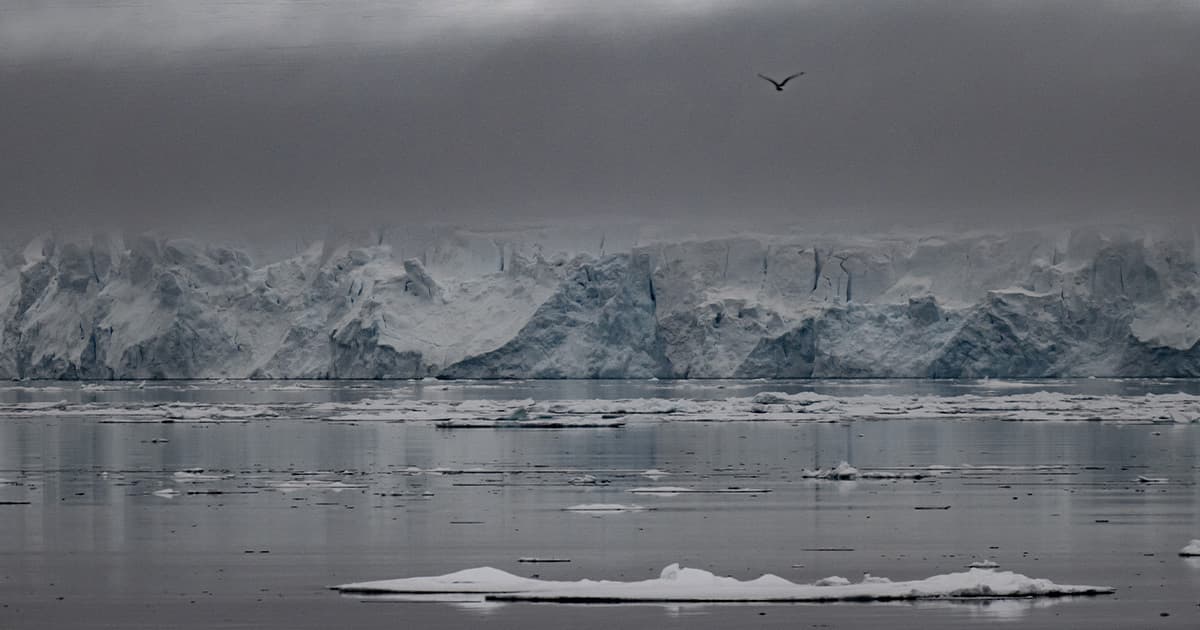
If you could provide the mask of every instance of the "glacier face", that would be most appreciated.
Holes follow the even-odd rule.
[[[257,377],[262,378],[680,378],[1200,376],[1200,241],[1196,235],[1120,227],[926,236],[769,235],[637,243],[637,238],[585,248],[509,234],[448,230],[405,240],[388,237],[326,239],[261,265],[242,249],[190,240],[108,234],[84,238],[40,237],[0,255],[0,377],[60,379]]]

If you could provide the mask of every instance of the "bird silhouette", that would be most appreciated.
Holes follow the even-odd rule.
[[[763,74],[757,74],[757,76],[771,83],[775,87],[776,91],[783,91],[784,86],[791,80],[805,74],[805,72],[798,72],[785,78],[781,81],[777,81]]]

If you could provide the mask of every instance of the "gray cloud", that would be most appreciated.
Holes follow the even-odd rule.
[[[663,3],[648,11],[631,2],[598,12],[586,2],[503,2],[503,11],[484,12],[479,2],[417,3],[426,13],[386,14],[386,5],[260,2],[227,5],[264,18],[218,28],[227,20],[178,13],[172,27],[140,36],[114,19],[69,45],[56,43],[60,32],[90,31],[78,15],[30,10],[0,38],[9,47],[0,71],[6,114],[0,118],[0,210],[23,225],[84,222],[156,226],[189,223],[476,221],[611,214],[659,219],[818,222],[834,217],[871,226],[951,220],[963,223],[1185,218],[1197,214],[1200,197],[1200,8],[1186,2],[763,2],[734,11],[732,3]],[[809,72],[780,95],[753,75]],[[166,25],[162,16],[135,24]],[[167,3],[168,9],[209,3]]]

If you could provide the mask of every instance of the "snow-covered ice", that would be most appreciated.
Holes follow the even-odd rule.
[[[867,575],[857,583],[838,577],[825,578],[812,584],[798,584],[771,574],[747,581],[718,576],[708,571],[671,564],[663,569],[659,578],[632,582],[582,580],[571,582],[541,580],[521,577],[489,567],[464,570],[441,576],[406,578],[344,584],[333,588],[344,593],[367,594],[472,594],[499,601],[594,602],[804,602],[885,601],[961,598],[1016,598],[1111,594],[1113,587],[1057,584],[1047,579],[1031,578],[1014,572],[974,569],[965,572],[937,575],[925,579],[897,582]]]
[[[749,234],[679,241],[648,231],[603,248],[544,230],[491,232],[468,228],[408,229],[326,239],[287,256],[255,259],[245,248],[146,234],[42,235],[0,260],[0,378],[66,379],[263,378],[835,378],[839,377],[986,378],[1192,376],[1200,372],[1196,234],[1155,228],[1080,228],[932,234]],[[763,413],[793,402],[762,401]],[[1193,422],[1200,414],[1193,408],[1176,416]]]
[[[1178,555],[1190,557],[1200,557],[1200,539],[1193,539],[1184,547],[1180,551]]]

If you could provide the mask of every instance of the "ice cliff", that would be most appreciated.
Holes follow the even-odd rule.
[[[488,234],[454,229],[415,238],[384,234],[314,241],[263,263],[236,247],[144,235],[46,236],[0,251],[0,377],[64,379],[253,377],[272,378],[489,378],[938,377],[1200,376],[1200,239],[1192,232],[1089,228],[1072,230],[921,236],[840,237],[798,234],[700,239],[687,241],[594,238],[593,246],[544,242],[520,232]]]

